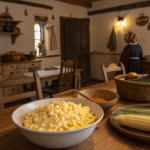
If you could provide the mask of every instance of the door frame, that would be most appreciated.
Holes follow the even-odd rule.
[[[60,45],[61,56],[61,60],[65,61],[64,60],[64,22],[67,20],[78,19],[76,18],[68,17],[64,17],[60,16],[60,43],[61,47]]]

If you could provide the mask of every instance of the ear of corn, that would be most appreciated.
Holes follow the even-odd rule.
[[[149,131],[150,133],[150,118],[149,116],[135,115],[119,115],[115,117],[114,116],[114,120],[120,124],[128,127],[136,129],[145,131]]]

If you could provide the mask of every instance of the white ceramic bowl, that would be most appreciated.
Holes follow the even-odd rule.
[[[74,98],[52,98],[50,99],[40,100],[28,103],[18,108],[13,112],[12,116],[12,120],[15,125],[19,128],[21,132],[27,139],[35,144],[46,148],[57,149],[65,148],[70,147],[76,145],[81,142],[85,140],[86,138],[90,136],[93,131],[98,123],[102,120],[104,114],[102,108],[97,104],[93,102],[87,100]],[[53,101],[62,101],[60,100],[68,101],[66,102],[70,101],[73,102],[77,104],[81,103],[83,107],[84,106],[89,106],[92,112],[94,112],[97,117],[98,115],[98,120],[92,124],[88,126],[78,129],[69,131],[55,132],[45,132],[32,130],[27,128],[23,127],[23,119],[26,115],[28,112],[32,111],[35,107],[39,107],[39,106],[44,104],[48,104]]]

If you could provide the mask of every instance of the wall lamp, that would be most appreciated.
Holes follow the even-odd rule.
[[[118,26],[125,26],[125,22],[123,21],[123,17],[118,17],[117,27]]]

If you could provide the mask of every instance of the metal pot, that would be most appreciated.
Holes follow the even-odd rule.
[[[3,31],[6,32],[11,32],[11,26],[10,25],[6,25],[4,26],[3,27]]]

